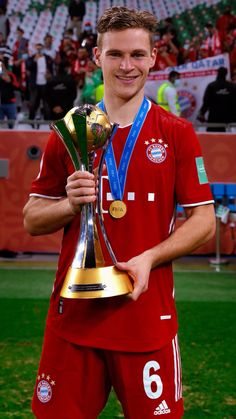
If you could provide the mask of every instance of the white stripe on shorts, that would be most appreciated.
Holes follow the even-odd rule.
[[[181,373],[181,364],[179,350],[177,334],[174,339],[172,341],[173,354],[174,364],[174,375],[175,395],[175,399],[176,403],[181,397],[182,399],[182,392]]]

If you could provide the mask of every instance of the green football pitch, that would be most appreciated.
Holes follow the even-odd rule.
[[[194,272],[188,267],[177,266],[175,270],[175,279],[176,297],[180,328],[179,337],[181,350],[183,374],[183,387],[185,403],[185,418],[208,418],[227,419],[236,418],[236,365],[235,361],[236,347],[236,270],[227,269],[216,273],[214,269],[203,269],[194,267]],[[33,418],[30,408],[31,399],[40,355],[46,313],[54,275],[54,267],[49,267],[45,269],[31,265],[29,269],[21,266],[17,266],[13,264],[0,265],[0,355],[1,363],[0,386],[0,418],[28,419]],[[108,403],[99,419],[107,418],[114,419],[123,417],[121,410],[113,392]]]

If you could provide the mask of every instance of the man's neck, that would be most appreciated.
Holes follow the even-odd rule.
[[[111,122],[117,123],[122,127],[132,124],[139,109],[141,105],[143,98],[143,92],[138,95],[128,100],[124,100],[118,97],[114,97],[110,98],[105,95],[104,100],[106,111],[108,115]]]

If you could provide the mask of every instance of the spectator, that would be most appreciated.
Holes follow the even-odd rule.
[[[52,60],[54,60],[56,59],[57,51],[53,44],[53,39],[52,35],[48,34],[46,34],[44,38],[44,42],[43,51],[44,53],[52,58]]]
[[[49,116],[51,120],[62,119],[68,111],[73,107],[74,101],[76,97],[77,92],[77,88],[76,83],[74,78],[71,74],[71,69],[70,64],[67,60],[67,62],[62,62],[59,64],[58,71],[57,75],[52,77],[47,83],[46,89],[47,91],[47,97],[49,109]]]
[[[68,9],[70,17],[70,28],[71,28],[75,31],[77,38],[80,36],[82,25],[83,18],[85,14],[86,11],[85,4],[84,0],[70,0]]]
[[[194,36],[190,41],[190,39],[186,39],[182,50],[184,63],[185,62],[193,62],[201,58],[200,49],[201,46],[200,39],[198,36]]]
[[[168,52],[170,52],[176,56],[178,55],[179,51],[178,47],[177,46],[173,41],[174,36],[170,31],[168,32],[162,36],[162,40],[168,45]]]
[[[17,66],[19,62],[20,62],[22,58],[26,58],[25,55],[28,54],[28,41],[24,36],[24,31],[21,27],[17,27],[17,38],[13,46],[14,65]]]
[[[167,17],[162,23],[162,27],[160,29],[161,37],[167,33],[171,33],[173,35],[174,43],[177,42],[178,44],[177,37],[177,33],[175,28],[173,24],[173,19],[171,17]]]
[[[33,56],[28,58],[26,62],[27,74],[28,74],[29,94],[29,119],[33,120],[40,105],[41,100],[42,101],[43,107],[43,114],[45,120],[49,119],[49,114],[47,101],[46,96],[46,85],[48,77],[52,75],[53,71],[53,62],[51,58],[47,55],[43,53],[43,45],[40,43],[36,43],[36,52]]]
[[[25,61],[28,57],[28,41],[24,36],[24,30],[20,27],[18,25],[17,30],[17,38],[13,46],[13,73],[15,74],[20,85],[21,90],[24,91],[26,87],[26,68]]]
[[[96,34],[93,33],[93,30],[90,22],[85,22],[84,29],[79,38],[79,42],[81,46],[86,48],[90,56],[92,56],[93,48],[95,47],[96,43],[96,38],[97,38]]]
[[[77,55],[77,59],[74,61],[72,69],[72,73],[75,77],[79,88],[81,89],[84,85],[86,72],[87,70],[87,66],[89,59],[89,55],[87,49],[84,47],[79,47]]]
[[[229,27],[227,34],[225,38],[225,51],[230,53],[234,47],[235,46],[236,38],[236,24],[231,24],[233,25]]]
[[[175,71],[171,71],[168,77],[168,81],[166,81],[160,86],[159,86],[157,94],[157,101],[158,105],[162,107],[164,109],[178,116],[180,116],[181,112],[180,106],[178,100],[178,96],[176,88],[178,85],[180,77],[179,73]]]
[[[15,76],[12,72],[7,69],[4,62],[3,56],[0,56],[0,94],[1,98],[0,111],[0,120],[8,119],[8,126],[11,130],[14,126],[14,120],[16,120],[17,114],[16,102],[15,91],[19,86],[19,85]]]
[[[67,29],[61,43],[59,50],[59,56],[56,61],[69,61],[72,67],[74,63],[77,58],[77,52],[79,45],[78,41],[73,40],[73,32],[71,29]]]
[[[206,56],[209,57],[215,56],[222,53],[222,50],[220,38],[219,34],[217,30],[212,24],[213,23],[208,22],[205,26],[205,39],[203,42],[202,48],[206,51]]]
[[[2,33],[4,38],[6,39],[9,33],[9,21],[7,16],[3,8],[3,7],[0,6],[0,32]]]
[[[236,42],[234,48],[231,52],[230,55],[230,66],[232,77],[234,73],[235,75],[236,69]]]
[[[223,14],[219,17],[216,23],[216,28],[218,29],[221,42],[224,51],[225,49],[225,43],[227,34],[230,28],[231,27],[235,25],[236,25],[236,16],[234,16],[231,12],[231,6],[229,5],[227,5],[224,10]]]
[[[203,103],[198,115],[198,119],[202,122],[206,122],[205,115],[208,112],[207,122],[212,123],[220,123],[224,124],[232,122],[236,122],[236,86],[231,82],[226,80],[227,72],[227,68],[223,67],[220,67],[217,72],[216,80],[208,84],[205,91],[203,99]],[[217,127],[208,127],[206,131],[218,131],[222,132],[226,131],[225,127]]]
[[[169,51],[168,44],[163,40],[162,40],[158,42],[157,41],[156,46],[158,51],[157,54],[155,64],[152,70],[153,71],[164,70],[168,67],[172,67],[177,65],[177,57],[175,53]]]
[[[10,66],[11,68],[12,66],[13,60],[13,56],[11,48],[7,45],[6,40],[2,32],[0,32],[0,55],[3,56],[4,60],[4,62],[7,68]]]
[[[71,28],[67,28],[64,34],[60,48],[60,49],[62,48],[63,49],[64,44],[68,44],[69,43],[72,48],[76,50],[77,50],[80,44],[79,45],[78,39],[75,35],[74,37],[73,30]]]
[[[101,69],[97,67],[93,60],[89,59],[87,65],[87,69],[85,77],[85,82],[81,93],[81,97],[80,99],[83,104],[89,103],[91,104],[95,104],[96,102],[96,89],[100,84],[101,86],[102,78],[102,74]]]

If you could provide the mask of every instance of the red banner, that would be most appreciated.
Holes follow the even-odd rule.
[[[32,237],[24,231],[22,212],[24,206],[28,199],[29,190],[32,180],[37,176],[39,169],[40,158],[49,134],[47,131],[27,131],[23,132],[10,130],[0,131],[0,166],[2,161],[8,165],[8,174],[6,178],[3,173],[0,178],[0,250],[5,249],[18,252],[46,252],[51,253],[58,252],[60,247],[61,232],[45,236]],[[205,164],[208,176],[210,182],[232,183],[236,183],[236,167],[235,163],[236,149],[236,134],[212,133],[197,133],[202,147]],[[233,247],[231,235],[229,232],[229,227],[225,226],[222,231],[224,238],[222,251],[229,255],[232,251]],[[199,249],[198,253],[214,253],[215,249],[215,241],[213,240],[207,245]]]
[[[2,160],[8,161],[8,177],[0,177],[0,250],[5,249],[18,252],[58,252],[61,234],[59,233],[38,237],[31,237],[24,229],[22,211],[24,206],[28,199],[29,191],[32,180],[37,176],[39,169],[40,158],[48,136],[48,132],[38,131],[27,131],[23,132],[10,130],[0,131],[0,165]]]
[[[235,165],[236,158],[236,133],[197,133],[199,139],[201,144],[205,165],[208,176],[209,183],[236,183],[236,163]]]

